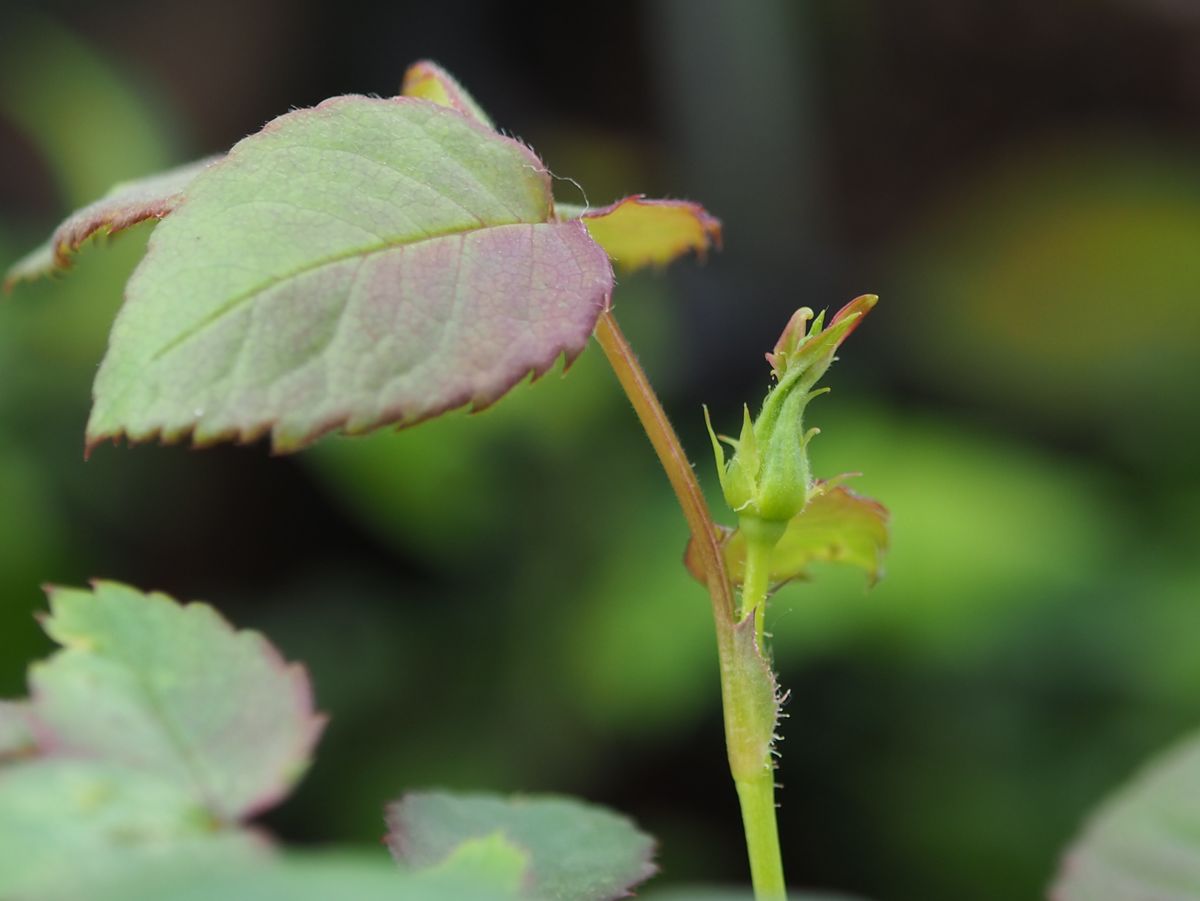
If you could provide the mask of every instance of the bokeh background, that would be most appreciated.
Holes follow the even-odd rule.
[[[833,395],[812,405],[817,473],[865,472],[857,486],[893,509],[894,543],[887,579],[867,593],[858,574],[829,569],[776,597],[768,621],[787,689],[781,820],[791,881],[895,901],[1035,899],[1087,810],[1147,756],[1200,721],[1200,6],[1187,0],[775,0],[565,4],[531,0],[308,4],[275,0],[8,3],[0,30],[0,264],[36,245],[62,215],[121,180],[222,149],[279,113],[343,92],[393,94],[408,62],[430,56],[454,71],[504,128],[529,142],[596,205],[635,191],[700,200],[725,221],[726,248],[707,262],[621,279],[616,307],[710,489],[714,486],[699,404],[730,428],[768,384],[762,356],[795,306],[834,307],[867,290],[883,299],[832,373]],[[42,606],[39,584],[102,576],[213,602],[240,624],[258,626],[311,668],[331,724],[310,777],[268,824],[292,842],[378,842],[381,802],[412,786],[571,792],[624,809],[662,839],[663,882],[742,880],[744,867],[736,803],[725,772],[709,604],[678,563],[686,534],[667,485],[597,349],[479,416],[455,415],[407,432],[328,441],[295,457],[272,459],[264,448],[101,448],[84,464],[81,445],[91,383],[120,295],[149,227],[82,254],[70,278],[22,288],[0,305],[0,697],[22,692],[26,661],[49,649],[31,614]],[[580,203],[580,190],[564,179],[560,199]]]

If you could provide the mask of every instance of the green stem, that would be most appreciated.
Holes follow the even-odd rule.
[[[693,469],[651,385],[610,310],[602,312],[594,334],[640,420],[674,490],[701,559],[713,609],[720,668],[726,742],[742,812],[753,884],[757,901],[780,901],[786,896],[774,806],[773,767],[769,756],[747,772],[733,762],[742,760],[741,739],[754,715],[737,701],[752,694],[745,667],[740,667],[735,647],[736,616],[732,585],[725,567],[720,538]]]
[[[756,901],[787,901],[776,821],[773,772],[769,766],[755,778],[736,782],[749,854]]]
[[[770,571],[772,554],[786,529],[786,523],[776,523],[752,516],[744,515],[740,517],[739,526],[745,541],[745,565],[739,619],[753,613],[755,621],[755,640],[760,653],[767,657],[764,628],[765,608],[770,585]]]

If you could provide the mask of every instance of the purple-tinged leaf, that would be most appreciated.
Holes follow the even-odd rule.
[[[604,809],[566,798],[536,796],[507,798],[489,795],[456,795],[439,792],[413,792],[387,808],[388,845],[398,862],[413,869],[434,868],[461,851],[466,843],[500,834],[505,842],[527,852],[531,863],[526,890],[543,901],[609,901],[628,896],[631,888],[653,875],[654,841],[625,818]]]
[[[159,174],[118,184],[100,199],[74,213],[58,226],[47,243],[36,249],[12,266],[6,275],[4,285],[8,291],[18,282],[32,280],[70,266],[72,254],[89,238],[98,232],[111,235],[149,219],[161,219],[175,209],[182,200],[184,191],[194,178],[219,158],[215,156],[177,167]]]
[[[889,545],[889,513],[882,504],[840,486],[824,488],[810,499],[802,511],[789,521],[786,531],[772,552],[770,581],[775,586],[806,577],[811,562],[824,561],[855,566],[865,571],[872,585],[883,574],[883,561]],[[741,585],[745,566],[745,541],[739,530],[725,529],[723,551],[731,578]],[[688,571],[699,581],[704,582],[703,570],[693,545],[690,541],[684,558]]]
[[[556,213],[564,220],[581,220],[585,225],[590,235],[623,270],[631,271],[650,265],[662,267],[688,252],[696,252],[702,259],[712,245],[721,246],[721,222],[695,202],[677,200],[648,199],[638,193],[604,207],[591,209],[562,204],[557,206]]]
[[[1065,855],[1050,897],[1057,901],[1181,901],[1200,897],[1200,734],[1194,734],[1147,766],[1132,782],[1106,801]]]
[[[184,203],[153,232],[147,256],[132,278],[95,386],[95,402],[88,428],[88,446],[107,439],[178,441],[190,435],[198,446],[229,439],[250,441],[270,431],[276,451],[296,450],[335,428],[358,434],[386,424],[410,425],[458,406],[487,407],[529,374],[541,375],[562,355],[570,362],[584,347],[613,287],[610,263],[580,223],[555,220],[546,170],[527,148],[454,111],[422,100],[342,97],[280,117],[241,143],[189,185]]]
[[[36,752],[37,747],[29,702],[0,701],[0,762],[14,758],[28,756]]]
[[[324,720],[314,712],[308,678],[297,664],[288,664],[258,632],[237,632],[210,607],[197,603],[181,605],[161,594],[145,594],[120,584],[100,582],[91,590],[51,589],[51,615],[43,622],[47,633],[64,648],[30,670],[34,709],[46,736],[39,735],[46,755],[98,759],[155,776],[190,793],[216,819],[231,823],[271,806],[285,796],[306,767]]]

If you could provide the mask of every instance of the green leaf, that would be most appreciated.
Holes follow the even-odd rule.
[[[653,893],[647,897],[646,901],[754,901],[754,894],[748,889],[743,890],[709,887],[685,888]],[[821,893],[801,893],[789,892],[789,901],[860,901],[848,895]]]
[[[335,428],[357,434],[390,423],[409,425],[459,406],[487,407],[529,373],[545,373],[561,354],[569,361],[582,351],[613,286],[610,264],[580,224],[554,220],[547,170],[529,149],[448,108],[412,98],[377,99],[349,96],[281,116],[192,181],[183,204],[154,231],[147,256],[133,276],[95,385],[95,402],[88,428],[89,446],[110,438],[180,440],[190,434],[198,446],[228,439],[250,441],[270,431],[276,451],[296,450]]]
[[[1194,734],[1154,761],[1126,787],[1118,792],[1102,806],[1064,858],[1051,896],[1057,901],[1147,901],[1200,898],[1200,734]]]
[[[0,768],[0,899],[92,899],[91,889],[97,881],[136,871],[165,857],[215,854],[223,859],[246,858],[259,853],[259,841],[244,832],[216,833],[211,815],[188,792],[151,774],[97,761],[57,759],[19,763]]]
[[[118,184],[100,199],[74,213],[59,225],[47,243],[37,248],[11,267],[5,278],[4,287],[9,291],[17,282],[35,279],[70,265],[70,257],[89,238],[98,232],[111,235],[148,219],[161,219],[176,208],[183,199],[183,192],[199,173],[216,161],[219,157],[210,157],[151,176]]]
[[[626,896],[629,890],[652,875],[654,842],[627,819],[606,810],[569,799],[553,797],[517,797],[509,799],[488,795],[455,795],[439,792],[409,793],[388,808],[388,845],[399,862],[418,869],[439,864],[469,841],[499,834],[508,842],[528,852],[531,862],[528,890],[546,901],[605,901]]]
[[[770,579],[775,586],[806,577],[811,562],[823,561],[849,565],[863,569],[873,585],[883,574],[883,561],[889,545],[889,513],[883,505],[843,487],[827,487],[811,498],[803,510],[793,518],[772,554]],[[741,584],[745,565],[745,541],[739,530],[726,530],[723,549],[731,577],[737,584]],[[703,573],[693,545],[689,542],[684,561],[692,575],[703,583]]]
[[[197,863],[184,859],[173,859],[164,866],[148,868],[132,877],[105,885],[103,890],[88,896],[86,901],[214,901],[219,898],[234,901],[328,901],[345,898],[354,901],[510,901],[516,897],[512,888],[491,883],[470,865],[415,873],[401,872],[381,854],[377,857],[326,853],[288,856],[256,863],[208,861]],[[509,850],[513,860],[521,860],[514,850]]]
[[[162,594],[144,594],[120,584],[99,582],[92,591],[55,589],[50,592],[51,613],[44,628],[65,649],[31,668],[30,679],[36,714],[49,734],[45,749],[48,754],[93,757],[152,774],[186,792],[218,819],[231,823],[274,804],[287,793],[304,769],[323,722],[313,711],[309,680],[299,665],[287,664],[261,634],[235,631],[210,606],[195,603],[182,606]]]
[[[690,251],[703,257],[714,243],[719,249],[721,241],[721,223],[698,204],[688,201],[653,199],[637,193],[602,208],[591,209],[560,203],[556,209],[558,216],[565,220],[580,219],[591,236],[621,268],[630,271],[651,265],[662,267]]]
[[[30,707],[27,702],[0,701],[0,761],[12,757],[18,757],[33,753],[37,747],[33,732]]]

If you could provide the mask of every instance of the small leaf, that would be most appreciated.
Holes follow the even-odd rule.
[[[276,451],[296,450],[335,428],[358,434],[386,424],[410,425],[458,406],[487,407],[530,373],[541,375],[562,355],[569,361],[582,351],[613,287],[610,263],[580,224],[554,220],[548,175],[534,153],[453,110],[411,98],[342,97],[277,118],[190,184],[185,202],[152,233],[148,254],[133,276],[95,385],[95,402],[88,427],[88,446],[109,438],[180,440],[190,434],[199,446],[229,439],[250,441],[270,431]]]
[[[418,869],[438,865],[469,841],[499,834],[508,842],[528,852],[532,863],[528,891],[545,901],[607,901],[626,896],[630,889],[656,872],[651,860],[655,843],[628,820],[607,810],[569,799],[552,797],[504,798],[488,795],[454,795],[438,792],[409,793],[388,808],[388,845],[399,862]]]
[[[442,68],[431,61],[421,61],[412,65],[406,70],[401,89],[402,96],[424,99],[445,107],[449,107],[489,128],[494,128],[492,121],[461,84]]]
[[[1200,897],[1200,734],[1194,734],[1156,760],[1103,805],[1065,856],[1051,895],[1054,901],[1170,901]]]
[[[882,576],[884,557],[889,546],[888,511],[883,505],[843,487],[826,487],[810,499],[804,509],[790,521],[783,536],[773,552],[770,579],[776,586],[805,576],[812,561],[843,563],[863,569],[872,584]],[[739,530],[725,530],[723,549],[731,578],[740,585],[744,574],[745,544]],[[684,560],[693,577],[703,582],[703,572],[693,546],[690,541]]]
[[[605,207],[590,210],[562,203],[556,207],[560,219],[582,219],[591,236],[608,254],[613,261],[626,270],[634,270],[648,265],[663,266],[689,251],[694,251],[702,257],[714,243],[719,249],[721,241],[721,223],[698,204],[686,201],[649,199],[638,193]]]
[[[150,774],[98,761],[51,759],[14,764],[0,768],[0,898],[92,901],[95,883],[125,872],[135,873],[155,861],[174,854],[189,858],[203,852],[219,852],[221,857],[242,859],[259,854],[259,841],[246,832],[216,833],[211,816],[189,793]]]
[[[27,702],[0,701],[0,761],[10,758],[26,756],[36,752],[36,743],[32,726],[30,706]]]
[[[314,712],[307,674],[296,664],[287,664],[261,634],[235,631],[210,606],[195,603],[182,606],[162,594],[144,594],[120,584],[99,582],[92,591],[53,589],[50,594],[52,614],[44,623],[47,633],[65,649],[31,668],[30,680],[37,717],[49,733],[45,749],[48,754],[90,757],[128,766],[186,790],[217,819],[231,823],[273,805],[287,793],[304,769],[323,722]]]
[[[111,235],[148,219],[161,219],[177,207],[182,200],[184,190],[202,171],[220,158],[214,156],[177,167],[159,174],[117,184],[102,198],[74,213],[59,225],[47,243],[36,249],[12,266],[5,277],[5,290],[10,290],[17,282],[35,279],[71,265],[71,256],[90,237],[98,232]]]

